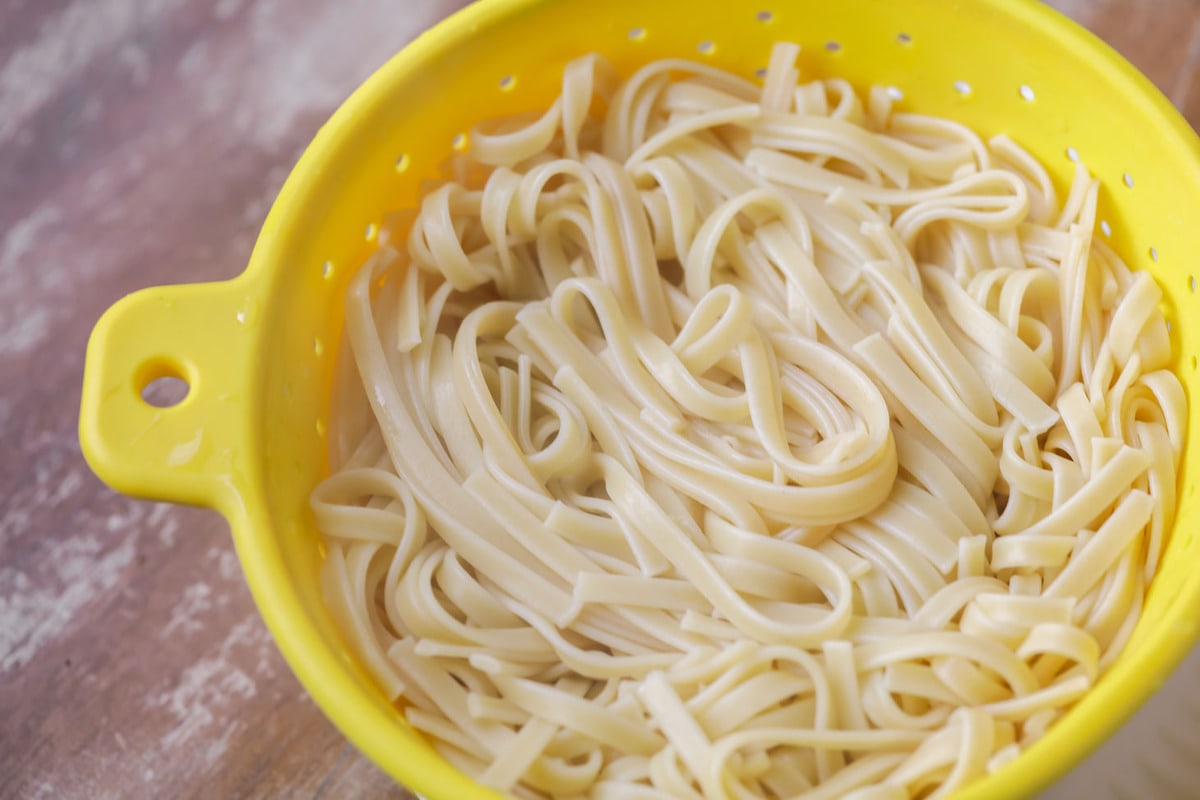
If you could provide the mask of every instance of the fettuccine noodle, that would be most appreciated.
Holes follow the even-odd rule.
[[[762,86],[688,60],[655,61],[621,83],[595,55],[567,67],[561,97],[542,115],[474,130],[457,179],[427,192],[418,213],[393,219],[350,287],[333,429],[333,474],[314,491],[311,504],[328,548],[321,575],[330,610],[361,662],[445,758],[481,782],[519,798],[850,798],[861,800],[942,796],[1012,760],[1093,686],[1130,637],[1173,519],[1185,404],[1154,279],[1129,269],[1094,231],[1098,185],[1081,166],[1063,202],[1043,167],[1005,136],[985,141],[954,121],[895,111],[883,90],[860,98],[844,80],[799,82],[794,45],[777,45]]]

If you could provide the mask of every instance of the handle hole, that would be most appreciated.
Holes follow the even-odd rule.
[[[138,391],[143,401],[151,407],[163,409],[173,407],[183,402],[190,392],[190,385],[183,375],[183,371],[175,365],[165,361],[154,361],[146,364],[139,370],[137,379]]]

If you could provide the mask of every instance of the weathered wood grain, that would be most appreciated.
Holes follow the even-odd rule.
[[[92,477],[80,457],[75,431],[84,343],[98,314],[124,293],[151,284],[228,278],[241,271],[267,208],[295,158],[333,108],[387,56],[461,0],[0,0],[0,798],[406,797],[344,740],[307,698],[280,658],[253,608],[222,519],[209,512],[139,502],[116,496]],[[1200,3],[1190,0],[1059,0],[1054,4],[1097,32],[1147,73],[1196,125],[1200,120]]]

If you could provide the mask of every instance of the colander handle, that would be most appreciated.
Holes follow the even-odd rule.
[[[237,482],[246,453],[238,447],[247,403],[249,358],[253,350],[245,309],[258,307],[244,280],[151,288],[124,297],[107,310],[95,326],[88,344],[83,380],[79,433],[83,453],[94,472],[113,489],[133,496],[212,507],[230,514],[237,502]],[[186,396],[176,404],[160,408],[142,396],[147,385],[164,377],[186,382]]]

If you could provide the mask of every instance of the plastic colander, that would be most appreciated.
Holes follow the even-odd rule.
[[[843,76],[861,88],[874,84],[892,86],[900,107],[955,118],[986,134],[1005,132],[1045,163],[1063,192],[1078,158],[1103,182],[1099,212],[1102,234],[1135,267],[1152,271],[1162,285],[1177,356],[1175,366],[1191,398],[1199,397],[1200,308],[1192,272],[1200,269],[1200,142],[1184,120],[1146,79],[1102,42],[1057,13],[1030,0],[759,0],[751,3],[726,0],[484,0],[441,23],[398,54],[361,87],[329,121],[301,158],[267,217],[247,270],[232,281],[148,289],[123,298],[100,319],[88,345],[79,430],[85,456],[101,479],[127,494],[213,507],[229,520],[244,572],[263,617],[299,679],[346,736],[398,781],[434,800],[497,796],[453,770],[405,722],[351,655],[322,604],[316,575],[322,552],[307,504],[308,493],[328,470],[326,432],[335,355],[339,351],[346,281],[371,250],[378,224],[388,210],[415,206],[423,180],[434,177],[475,121],[546,107],[558,91],[562,65],[584,52],[599,51],[626,74],[645,61],[666,56],[689,56],[751,77],[765,65],[772,42],[789,39],[802,45],[799,67],[804,77]],[[1071,768],[1119,726],[1160,684],[1197,639],[1200,615],[1200,541],[1192,536],[1200,517],[1195,485],[1200,469],[1200,402],[1189,412],[1190,439],[1181,476],[1178,521],[1132,642],[1094,690],[1019,759],[954,796],[958,800],[1026,798]],[[174,407],[156,408],[141,399],[144,386],[163,375],[183,379],[191,391]]]

